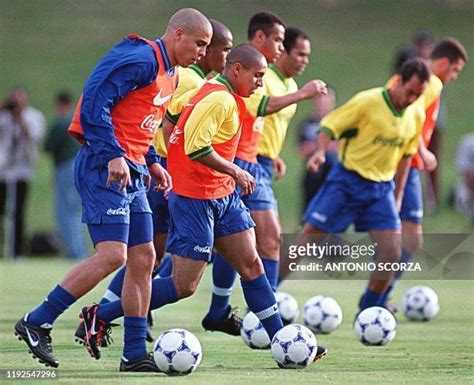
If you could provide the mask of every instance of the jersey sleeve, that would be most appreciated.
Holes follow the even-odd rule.
[[[178,120],[181,113],[192,97],[196,94],[199,89],[192,89],[178,95],[174,95],[166,112],[166,118],[171,122],[175,124]]]
[[[248,98],[243,98],[246,106],[247,111],[251,116],[256,117],[261,116],[265,116],[266,107],[268,106],[269,96],[265,95],[263,90],[257,88],[257,91]]]
[[[358,128],[359,122],[364,110],[364,102],[358,93],[347,102],[324,117],[321,122],[321,127],[320,131],[328,133],[334,139],[338,139],[344,136],[345,133]]]
[[[215,94],[220,94],[219,92],[215,92],[197,103],[190,115],[186,123],[184,130],[184,153],[194,160],[207,155],[213,151],[212,144],[213,139],[226,118],[228,109],[224,100],[220,101],[215,99],[220,98]]]

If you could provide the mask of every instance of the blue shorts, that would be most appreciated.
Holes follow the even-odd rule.
[[[255,226],[248,209],[243,203],[235,191],[231,195],[218,199],[201,200],[180,196],[171,192],[169,197],[170,219],[170,226],[167,244],[167,251],[173,254],[197,260],[210,261],[214,243],[214,239],[244,231]]]
[[[147,196],[153,215],[153,233],[167,233],[169,228],[169,216],[168,201],[165,197],[163,191],[153,191],[156,184],[153,179],[150,188],[147,194]],[[161,157],[159,162],[162,167],[166,169],[167,159]]]
[[[400,215],[400,219],[403,221],[407,221],[419,224],[423,223],[423,207],[422,190],[420,176],[420,171],[415,168],[410,168],[405,188],[404,193]]]
[[[145,175],[138,172],[130,168],[131,180],[131,185],[121,192],[119,190],[120,182],[114,182],[109,186],[106,185],[108,174],[108,170],[107,165],[98,165],[92,161],[93,155],[87,145],[83,145],[77,156],[75,164],[75,184],[82,201],[82,222],[93,226],[100,234],[100,230],[96,225],[117,225],[119,224],[130,225],[130,214],[152,213],[146,197]],[[129,238],[125,239],[117,234],[116,239],[113,232],[105,231],[107,239],[101,239],[101,241],[108,240],[118,240],[127,243]]]
[[[262,186],[262,188],[265,192],[265,197],[267,206],[272,209],[277,210],[278,208],[278,204],[274,193],[272,184],[273,174],[273,159],[269,158],[258,155],[257,158],[258,163],[260,166],[261,177],[259,182]]]
[[[326,181],[318,193],[311,201],[304,215],[304,222],[310,224],[319,229],[328,233],[343,233],[350,225],[354,222],[356,231],[387,230],[400,230],[400,221],[395,202],[393,181],[387,182],[374,182],[365,179],[355,172],[349,171],[338,163],[331,171]]]
[[[275,209],[275,197],[271,185],[271,176],[269,185],[266,179],[263,175],[265,173],[262,168],[261,164],[248,162],[237,158],[233,162],[242,169],[250,173],[255,178],[256,184],[255,190],[250,195],[242,195],[242,191],[239,186],[235,187],[237,192],[244,203],[251,211]]]

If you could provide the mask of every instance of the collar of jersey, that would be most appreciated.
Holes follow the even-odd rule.
[[[269,68],[274,71],[277,76],[283,83],[286,87],[288,87],[287,80],[277,67],[272,63],[270,65],[269,63]]]
[[[232,92],[235,93],[235,90],[229,81],[222,75],[219,75],[214,78],[214,79],[223,84]]]
[[[193,64],[188,67],[189,68],[198,74],[202,79],[206,79],[206,75],[202,69],[202,68],[195,64]]]
[[[175,68],[170,66],[172,65],[171,64],[165,47],[161,39],[156,39],[155,41],[157,44],[159,48],[162,55],[163,61],[165,65],[165,69],[166,73],[170,76],[174,75]]]
[[[405,111],[405,108],[399,111],[394,106],[389,94],[388,89],[384,88],[382,91],[382,94],[385,101],[388,106],[392,112],[394,116],[398,117],[402,117]]]

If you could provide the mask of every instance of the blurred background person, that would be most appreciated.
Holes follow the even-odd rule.
[[[303,202],[302,213],[306,210],[307,205],[320,189],[333,165],[337,164],[338,158],[338,141],[331,141],[326,154],[326,161],[317,172],[311,172],[307,170],[306,165],[307,160],[316,151],[316,141],[320,128],[320,122],[324,116],[335,108],[336,102],[336,97],[333,89],[327,88],[327,95],[319,95],[314,98],[314,113],[312,117],[302,123],[299,129],[298,150],[300,154],[305,160],[304,164],[305,172],[303,179]]]
[[[474,133],[470,133],[462,137],[459,143],[456,155],[456,167],[459,173],[459,180],[455,189],[455,203],[458,210],[470,220],[472,225],[474,226]]]
[[[415,58],[422,58],[428,60],[434,47],[432,33],[425,31],[421,31],[414,34],[413,41],[411,46],[402,48],[398,50],[395,56],[392,68],[392,73],[399,73],[399,71],[402,66],[407,60]]]
[[[28,104],[28,95],[25,89],[19,88],[13,88],[0,111],[0,217],[5,217],[7,201],[11,199],[14,215],[11,222],[10,221],[14,235],[13,257],[23,256],[25,251],[24,231],[25,227],[24,218],[29,186],[34,174],[34,169],[37,162],[39,146],[44,134],[46,121],[42,113]]]
[[[81,222],[81,203],[79,195],[75,187],[74,180],[74,165],[75,157],[80,147],[79,143],[70,136],[67,131],[71,121],[73,112],[72,105],[72,95],[67,91],[61,91],[56,96],[54,102],[56,117],[51,127],[44,145],[45,151],[51,155],[54,163],[54,175],[55,193],[54,198],[56,225],[59,233],[64,251],[67,257],[75,259],[80,259],[85,258],[88,254],[88,244],[85,235],[84,226]]]

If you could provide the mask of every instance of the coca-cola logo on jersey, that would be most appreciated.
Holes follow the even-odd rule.
[[[149,115],[145,117],[141,124],[141,128],[144,130],[150,131],[151,133],[155,133],[161,125],[162,119],[156,119],[154,114],[149,114]]]

